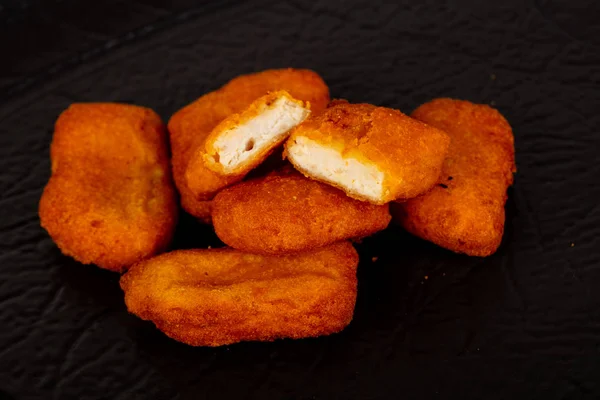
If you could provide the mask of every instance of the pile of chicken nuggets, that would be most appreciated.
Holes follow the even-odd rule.
[[[73,104],[58,117],[50,150],[52,174],[39,202],[40,222],[63,253],[83,263],[119,272],[128,311],[150,322],[170,337],[193,346],[218,346],[244,341],[313,337],[341,331],[351,322],[357,295],[357,271],[359,257],[351,242],[385,229],[392,219],[412,234],[455,252],[480,257],[492,255],[499,247],[504,229],[506,193],[516,171],[512,128],[498,111],[485,105],[443,98],[421,105],[409,116],[391,108],[330,99],[328,87],[319,75],[311,70],[281,69],[240,76],[182,108],[172,116],[166,128],[154,111],[133,105],[101,103]],[[225,247],[168,251],[178,220],[179,206],[203,223],[212,225]]]

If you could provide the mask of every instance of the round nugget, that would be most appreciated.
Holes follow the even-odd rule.
[[[121,279],[121,286],[125,293],[125,301],[129,311],[143,319],[152,321],[162,332],[179,341],[195,346],[218,346],[243,341],[270,341],[280,338],[293,338],[314,337],[341,331],[352,319],[357,293],[356,269],[358,264],[358,255],[350,243],[342,242],[315,251],[289,256],[264,256],[245,253],[232,249],[192,250],[179,250],[136,264]]]
[[[40,200],[39,213],[41,223],[64,254],[68,255],[85,264],[92,263],[109,270],[122,271],[134,263],[164,250],[172,238],[177,218],[176,194],[172,184],[169,167],[165,128],[160,119],[152,110],[131,105],[91,103],[72,105],[62,113],[56,123],[51,150],[52,174]]]
[[[283,254],[309,250],[341,240],[368,236],[386,228],[391,218],[388,205],[375,205],[350,198],[341,191],[328,185],[306,178],[295,172],[287,174],[273,174],[269,176],[241,183],[221,191],[213,201],[213,222],[216,233],[224,243],[237,249],[259,254]]]

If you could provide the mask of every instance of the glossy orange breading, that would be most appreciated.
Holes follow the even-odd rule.
[[[367,236],[386,228],[391,219],[388,204],[379,206],[349,198],[341,191],[333,187],[304,177],[294,171],[290,173],[275,173],[263,178],[243,182],[222,191],[213,199],[213,222],[216,233],[222,241],[233,248],[259,254],[284,254],[308,250],[327,245],[340,240]]]
[[[218,346],[244,341],[270,341],[280,338],[295,338],[314,337],[339,332],[349,324],[352,318],[357,292],[356,270],[359,257],[350,243],[342,242],[315,251],[291,256],[264,256],[245,253],[233,249],[191,250],[178,250],[135,264],[121,279],[121,286],[125,293],[125,300],[128,310],[143,319],[151,321],[170,338],[195,346]]]
[[[444,132],[411,118],[397,110],[365,104],[353,104],[343,101],[335,101],[322,113],[312,115],[292,132],[286,144],[286,156],[295,167],[307,176],[338,187],[352,197],[378,204],[384,204],[394,200],[405,200],[420,195],[432,187],[439,177],[450,139]]]
[[[170,176],[165,128],[160,119],[152,110],[125,104],[92,103],[72,105],[62,113],[56,123],[50,154],[51,158],[52,174],[40,200],[39,213],[41,223],[62,251],[85,264],[93,263],[109,270],[122,271],[132,264],[164,250],[171,240],[177,219],[176,195]]]
[[[409,232],[453,251],[474,256],[488,256],[496,251],[502,239],[505,217],[504,207],[507,197],[506,191],[513,181],[513,174],[516,170],[514,155],[514,139],[510,125],[498,111],[486,105],[479,105],[464,101],[448,99],[436,99],[417,108],[413,113],[413,117],[447,132],[452,140],[439,182],[429,193],[404,203],[392,206],[394,215]]]
[[[329,90],[320,76],[311,70],[283,69],[281,70],[269,70],[237,77],[216,91],[206,94],[173,115],[168,124],[170,135],[174,179],[181,196],[182,206],[190,213],[202,219],[210,218],[205,212],[209,209],[203,201],[211,200],[219,190],[242,179],[244,176],[222,176],[205,167],[201,150],[207,137],[218,124],[230,115],[242,112],[255,100],[271,91],[285,90],[297,99],[310,102],[312,112],[318,112],[326,106],[329,100]]]

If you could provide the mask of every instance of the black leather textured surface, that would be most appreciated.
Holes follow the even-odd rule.
[[[202,399],[206,398],[379,399],[600,399],[600,162],[600,101],[600,9],[598,1],[521,0],[486,2],[472,0],[375,2],[288,1],[248,3],[217,2],[199,7],[196,2],[151,0],[94,2],[56,1],[5,2],[0,8],[0,290],[0,398],[29,399]],[[116,275],[63,257],[39,225],[37,203],[49,175],[48,149],[56,116],[73,101],[126,101],[154,108],[166,119],[182,106],[240,73],[285,66],[313,68],[324,76],[334,96],[399,108],[407,112],[433,97],[448,96],[496,105],[514,126],[519,172],[509,198],[504,242],[497,254],[484,260],[457,256],[393,228],[361,243],[359,295],[354,321],[343,333],[317,339],[240,344],[216,349],[186,347],[165,337],[151,325],[127,314]],[[219,244],[210,231],[184,216],[175,244],[176,248]]]

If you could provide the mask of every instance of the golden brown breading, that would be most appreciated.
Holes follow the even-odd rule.
[[[259,165],[248,174],[244,179],[250,179],[265,176],[278,170],[283,167],[292,167],[282,156],[282,149],[278,148]],[[212,211],[212,200],[202,201],[195,200],[192,196],[182,196],[181,200],[183,208],[194,211],[189,213],[192,214],[202,222],[206,224],[212,224],[211,209]]]
[[[496,251],[502,239],[505,216],[504,206],[507,198],[506,190],[513,183],[513,174],[516,170],[514,155],[514,139],[510,125],[498,111],[486,105],[479,105],[464,101],[448,99],[436,99],[417,108],[413,113],[413,117],[447,132],[452,139],[448,155],[438,184],[428,193],[405,203],[392,206],[395,218],[399,220],[409,232],[453,251],[474,256],[488,256]]]
[[[352,318],[357,292],[356,270],[359,256],[349,242],[341,242],[315,251],[291,256],[264,256],[245,253],[230,248],[205,250],[178,250],[136,264],[121,279],[121,286],[125,293],[125,300],[128,310],[143,319],[152,321],[158,328],[170,337],[193,346],[218,346],[244,341],[270,341],[280,338],[294,338],[313,337],[339,332],[349,324]]]
[[[164,250],[171,240],[177,219],[176,195],[170,176],[165,128],[158,116],[150,109],[125,104],[92,103],[88,104],[74,104],[61,114],[56,123],[51,149],[52,174],[40,200],[39,213],[41,223],[62,251],[85,264],[93,263],[109,270],[122,271],[132,264]]]
[[[345,191],[349,196],[376,204],[382,204],[395,200],[412,198],[430,189],[438,179],[450,140],[444,132],[411,118],[396,110],[365,104],[352,104],[342,101],[335,101],[322,114],[314,114],[294,130],[286,144],[286,156],[295,167],[307,176],[337,187]]]
[[[217,100],[215,91],[202,97],[190,105],[182,109],[172,116],[168,124],[168,128],[170,136],[173,176],[176,185],[180,195],[181,205],[187,212],[205,222],[210,222],[210,201],[213,196],[204,196],[204,200],[197,199],[187,185],[185,174],[189,161],[194,151],[213,128],[227,115],[228,110],[212,110],[213,107],[217,108],[220,104]],[[207,191],[216,192],[231,182],[235,182],[235,178],[230,180],[217,174],[211,173],[206,173],[204,183]]]
[[[310,113],[310,104],[293,98],[284,90],[269,93],[257,99],[240,113],[232,114],[216,126],[206,139],[204,147],[200,147],[196,152],[197,157],[202,156],[206,167],[221,175],[245,175],[264,161],[275,148],[279,147],[289,136],[290,130],[305,120]]]
[[[213,224],[218,237],[226,244],[237,249],[259,254],[284,254],[308,250],[327,245],[340,240],[358,237],[364,237],[386,228],[391,218],[388,205],[379,206],[349,198],[342,191],[330,186],[304,177],[293,170],[290,174],[275,173],[266,177],[244,182],[223,190],[213,199]]]
[[[176,185],[180,193],[182,205],[190,214],[206,219],[207,206],[202,201],[211,200],[219,190],[242,179],[243,175],[226,177],[218,174],[205,167],[202,154],[196,155],[196,151],[203,146],[207,137],[218,124],[230,115],[241,112],[255,100],[271,91],[285,90],[297,99],[310,102],[312,112],[318,112],[325,108],[329,100],[328,88],[319,75],[309,70],[283,69],[281,70],[269,70],[237,77],[216,91],[206,94],[173,115],[168,124],[171,143],[173,172]]]

